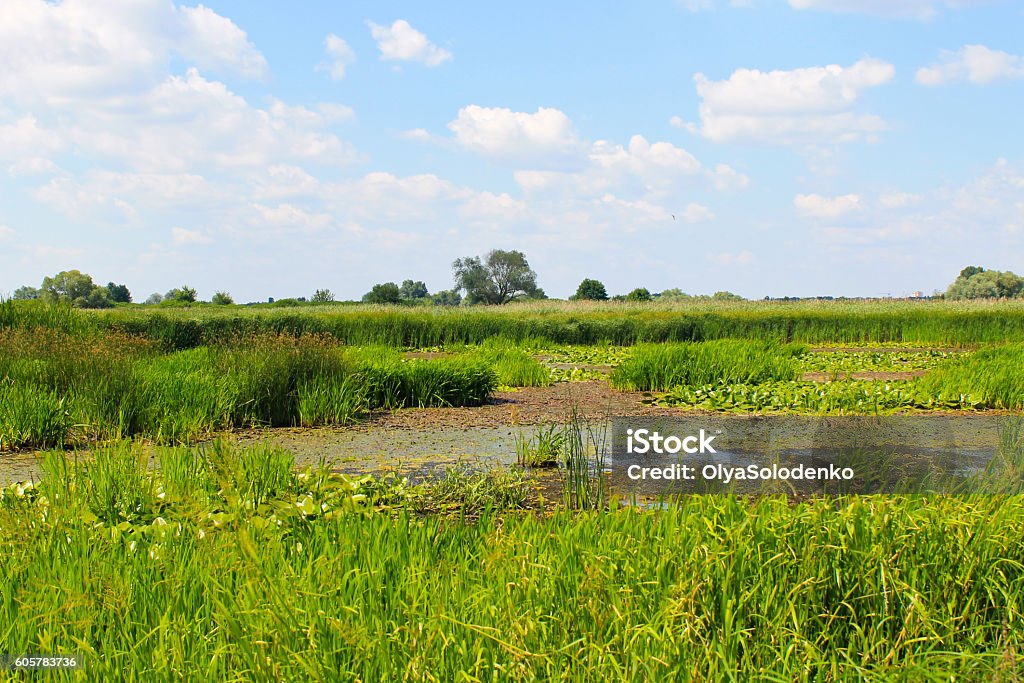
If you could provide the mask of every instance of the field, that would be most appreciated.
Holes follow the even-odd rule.
[[[631,304],[534,303],[496,308],[262,307],[122,308],[97,313],[18,302],[0,302],[0,461],[38,448],[39,476],[6,485],[0,494],[0,624],[0,653],[78,653],[87,668],[66,678],[394,680],[1019,680],[1024,668],[1024,503],[1019,495],[900,495],[813,497],[703,495],[648,501],[605,487],[600,451],[586,421],[608,408],[561,397],[602,395],[638,415],[758,415],[1018,414],[1024,407],[1024,305],[890,302]],[[489,414],[510,431],[540,404],[537,432],[515,444],[519,464],[497,469],[455,468],[412,480],[383,472],[338,473],[329,466],[297,467],[293,454],[267,442],[238,446],[240,429],[262,435],[379,429],[388,419],[440,426]],[[1019,424],[998,444],[1000,491],[1020,492],[1024,443]],[[395,432],[412,443],[417,429]],[[565,407],[563,420],[545,417]]]

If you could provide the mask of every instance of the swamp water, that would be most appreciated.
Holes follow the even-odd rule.
[[[693,415],[646,418],[620,418],[590,424],[590,430],[606,447],[602,465],[610,493],[647,496],[667,493],[725,490],[721,476],[710,479],[701,475],[706,466],[724,469],[815,467],[855,467],[859,484],[843,489],[869,493],[900,489],[901,483],[920,481],[936,475],[963,477],[982,471],[999,450],[1002,431],[1017,418],[987,414],[934,414],[869,418],[782,416]],[[515,466],[517,440],[532,438],[541,427],[517,426],[401,429],[360,426],[349,428],[267,429],[230,436],[242,446],[266,442],[293,452],[298,468],[323,462],[336,471],[351,474],[396,472],[417,481],[454,466],[478,470]],[[712,438],[713,453],[637,453],[637,443],[630,450],[626,431],[642,429],[681,438],[703,432]],[[40,478],[41,469],[40,453],[0,454],[0,485]],[[735,491],[819,492],[815,483],[774,480],[774,488],[730,481]],[[632,476],[646,468],[663,469],[677,464],[693,467],[693,480]],[[556,470],[538,470],[541,479],[558,478]],[[88,457],[88,451],[79,451],[76,457]]]

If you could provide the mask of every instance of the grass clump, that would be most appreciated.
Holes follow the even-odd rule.
[[[509,387],[532,387],[547,386],[552,383],[551,372],[531,356],[516,342],[506,338],[500,337],[490,339],[480,346],[471,348],[465,353],[468,357],[478,359],[494,368],[498,385]]]
[[[987,408],[1015,410],[1024,408],[1024,344],[1017,343],[983,348],[971,354],[950,360],[921,378],[919,386],[922,391],[940,400],[951,401],[959,400]]]
[[[638,346],[622,364],[615,368],[611,375],[611,382],[617,389],[637,391],[665,391],[675,386],[700,385],[720,382],[753,384],[776,380],[795,380],[800,372],[796,357],[806,350],[802,345],[779,345],[774,343],[742,340],[718,340],[709,342],[647,345]]]

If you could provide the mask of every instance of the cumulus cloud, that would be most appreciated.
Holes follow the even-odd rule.
[[[317,68],[327,71],[333,80],[342,80],[346,74],[346,68],[350,65],[355,62],[355,53],[348,43],[343,39],[334,34],[330,34],[325,40],[325,50],[331,61],[322,64]]]
[[[267,71],[266,60],[235,23],[205,7],[180,7],[165,0],[111,0],[101,3],[73,0],[54,3],[41,0],[6,0],[0,4],[0,62],[6,67],[0,71],[0,95],[18,101],[41,101],[56,104],[120,95],[157,84],[164,76],[171,57],[175,55],[203,70],[246,77],[263,77]]]
[[[816,194],[797,194],[793,201],[794,205],[798,212],[809,217],[826,220],[833,220],[845,214],[861,209],[861,197],[856,194],[850,194],[833,197],[827,197]]]
[[[990,4],[993,0],[789,0],[790,6],[796,9],[813,9],[847,13],[863,13],[889,17],[927,19],[934,17],[942,8],[965,8]]]
[[[917,83],[928,86],[934,86],[966,81],[975,84],[988,84],[998,80],[1024,78],[1024,57],[989,48],[983,45],[967,45],[957,51],[943,51],[939,63],[918,69],[915,76]]]
[[[841,142],[860,139],[872,140],[887,126],[878,116],[851,111],[865,90],[887,83],[894,77],[894,66],[879,59],[865,58],[847,67],[836,65],[764,72],[756,69],[738,69],[727,79],[715,82],[699,72],[694,78],[700,99],[700,127],[692,129],[715,142],[742,140],[778,144],[798,142]],[[686,127],[686,123],[676,117],[672,123]]]
[[[153,89],[113,101],[98,101],[88,108],[76,109],[77,124],[61,134],[71,137],[80,149],[117,159],[134,168],[149,170],[184,170],[198,164],[208,164],[225,168],[259,167],[277,161],[318,160],[330,163],[348,163],[358,158],[354,150],[327,129],[338,119],[338,109],[314,110],[272,100],[267,108],[254,107],[222,83],[205,79],[196,69],[189,69],[184,76],[171,76]]]
[[[224,71],[254,78],[261,78],[267,73],[267,63],[264,57],[248,39],[247,34],[229,19],[200,4],[196,7],[180,7],[178,13],[180,24],[180,39],[174,43],[174,49],[180,56],[202,68],[215,72]]]
[[[560,162],[581,152],[581,142],[569,117],[559,109],[540,107],[533,113],[513,111],[507,108],[490,108],[477,105],[470,105],[460,109],[455,120],[447,124],[457,144],[468,150],[488,156],[505,160],[538,162],[542,160]]]
[[[452,53],[431,43],[424,34],[412,27],[407,21],[398,19],[389,26],[379,25],[373,22],[368,22],[372,36],[376,41],[382,60],[419,62],[429,67],[436,67],[453,58]]]

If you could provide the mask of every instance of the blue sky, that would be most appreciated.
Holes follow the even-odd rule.
[[[1024,272],[1024,46],[1020,42],[1024,3],[993,0],[670,0],[637,3],[513,3],[304,2],[299,13],[275,2],[211,2],[201,5],[165,0],[4,0],[0,12],[0,294],[70,267],[128,285],[137,299],[187,283],[205,298],[222,289],[241,302],[302,295],[327,286],[341,298],[358,298],[378,281],[424,280],[431,291],[450,288],[452,260],[496,248],[524,250],[549,296],[566,297],[584,277],[601,279],[614,294],[639,286],[699,293],[728,289],[749,297],[796,295],[876,296],[942,289],[968,264]]]

